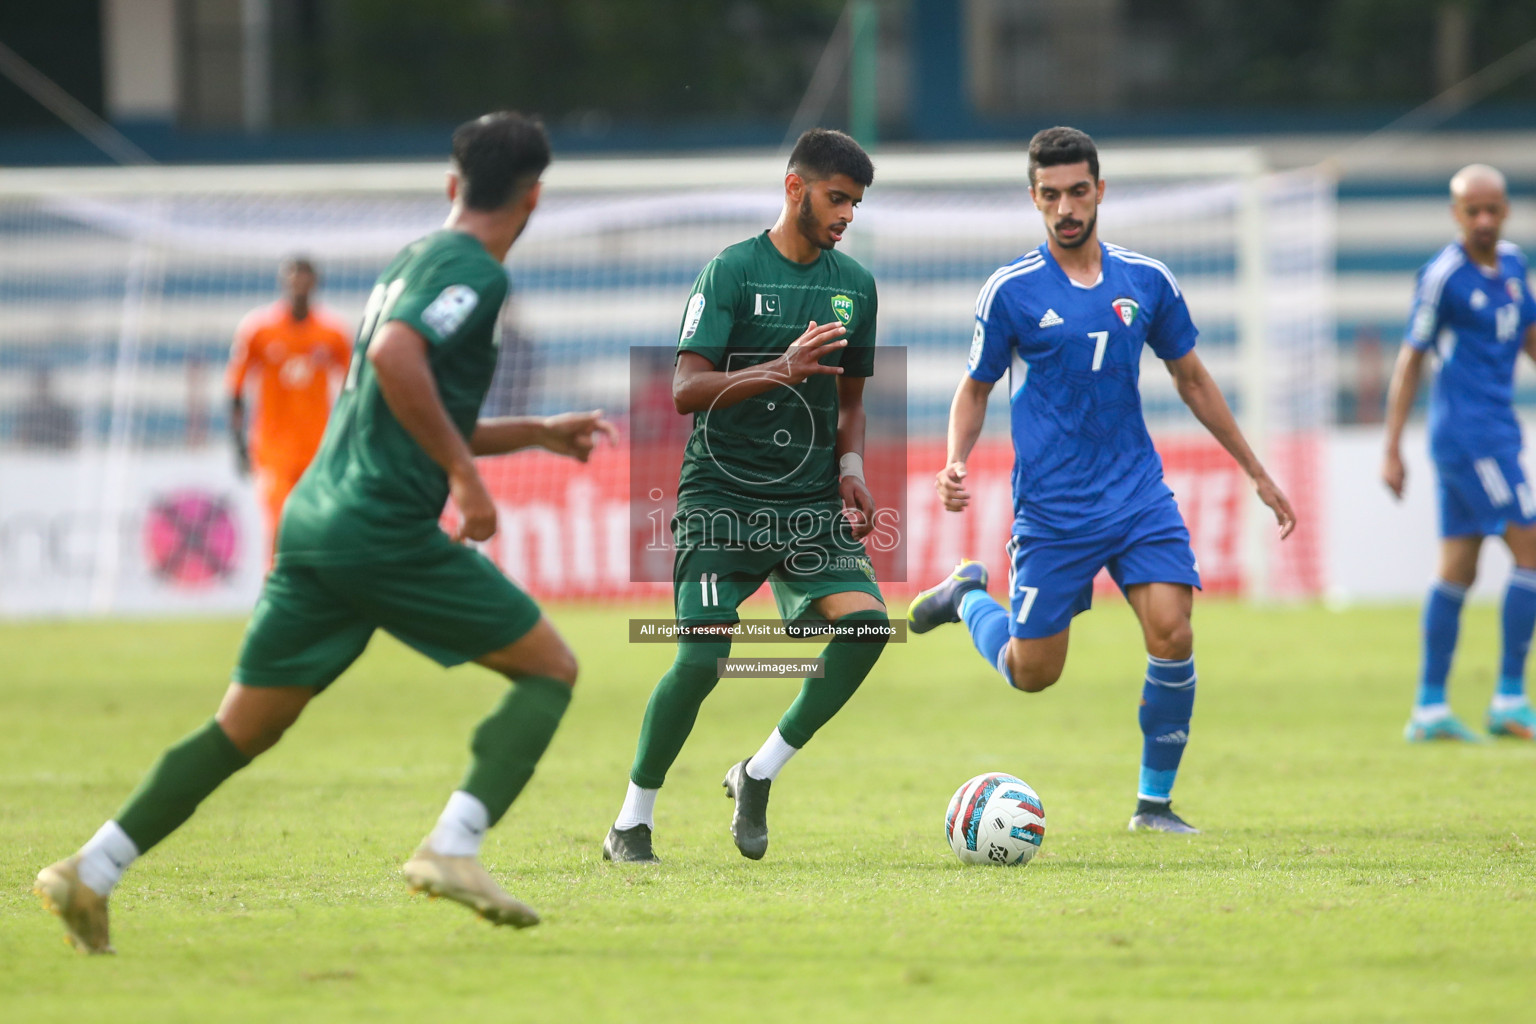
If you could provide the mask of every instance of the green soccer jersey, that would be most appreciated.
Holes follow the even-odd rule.
[[[287,500],[279,533],[277,559],[284,565],[329,565],[405,557],[436,529],[448,495],[447,475],[406,431],[387,406],[366,351],[380,324],[400,320],[421,334],[429,344],[428,357],[438,393],[452,421],[466,439],[472,434],[495,368],[498,342],[497,319],[509,286],[505,270],[473,236],[445,228],[402,249],[378,279],[365,308],[345,386],[333,410],[316,457]]]
[[[778,358],[812,321],[822,325],[835,319],[846,325],[848,345],[821,360],[828,365],[840,365],[846,377],[869,377],[873,371],[877,302],[875,280],[857,261],[834,250],[825,250],[810,265],[793,262],[778,252],[766,232],[722,250],[700,273],[686,307],[677,349],[705,356],[717,370],[732,371]],[[838,414],[837,375],[818,374],[797,385],[784,385],[725,407],[697,412],[680,473],[678,508],[725,507],[747,512],[837,500],[836,433]]]

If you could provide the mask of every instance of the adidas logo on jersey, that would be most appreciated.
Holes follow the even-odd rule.
[[[1063,318],[1052,309],[1048,308],[1045,314],[1039,321],[1038,325],[1041,329],[1060,325],[1064,323]]]

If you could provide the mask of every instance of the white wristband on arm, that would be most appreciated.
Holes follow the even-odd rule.
[[[862,454],[855,452],[846,452],[839,459],[839,474],[840,478],[852,477],[864,483],[864,472]]]

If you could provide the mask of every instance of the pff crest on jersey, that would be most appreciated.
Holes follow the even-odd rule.
[[[1128,327],[1132,325],[1139,313],[1139,304],[1135,299],[1127,297],[1121,297],[1114,300],[1112,306],[1124,325]]]
[[[848,296],[840,294],[831,297],[831,306],[834,313],[840,322],[845,325],[850,323],[853,313],[853,302]]]

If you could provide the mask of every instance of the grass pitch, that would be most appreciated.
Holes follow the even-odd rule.
[[[890,648],[863,690],[774,786],[768,859],[747,863],[732,846],[720,780],[727,766],[754,750],[792,697],[795,682],[727,681],[713,695],[658,804],[658,868],[616,868],[600,860],[600,843],[622,796],[642,707],[672,648],[624,643],[628,610],[549,609],[584,662],[576,702],[528,791],[488,842],[485,860],[511,891],[540,908],[546,923],[526,933],[488,927],[458,906],[409,896],[396,873],[463,772],[468,733],[501,690],[493,675],[472,667],[446,673],[383,636],[275,750],[226,785],[187,826],[132,870],[113,898],[115,958],[76,956],[28,890],[37,868],[74,850],[120,802],[161,748],[202,722],[217,704],[241,631],[238,622],[0,626],[0,1019],[19,1021],[502,1021],[934,1021],[967,1017],[1063,1021],[1507,1021],[1530,1018],[1536,975],[1531,938],[1536,917],[1536,744],[1411,748],[1400,739],[1417,662],[1414,610],[1264,610],[1203,601],[1195,617],[1201,692],[1175,806],[1207,834],[1192,838],[1128,833],[1139,749],[1136,709],[1143,664],[1135,621],[1118,601],[1077,619],[1066,678],[1044,695],[1015,694],[981,663],[958,626]],[[941,839],[942,813],[955,786],[985,769],[1018,773],[1042,794],[1049,825],[1043,851],[1027,869],[962,868]],[[1495,611],[1468,611],[1451,698],[1465,718],[1479,723],[1496,669]]]

